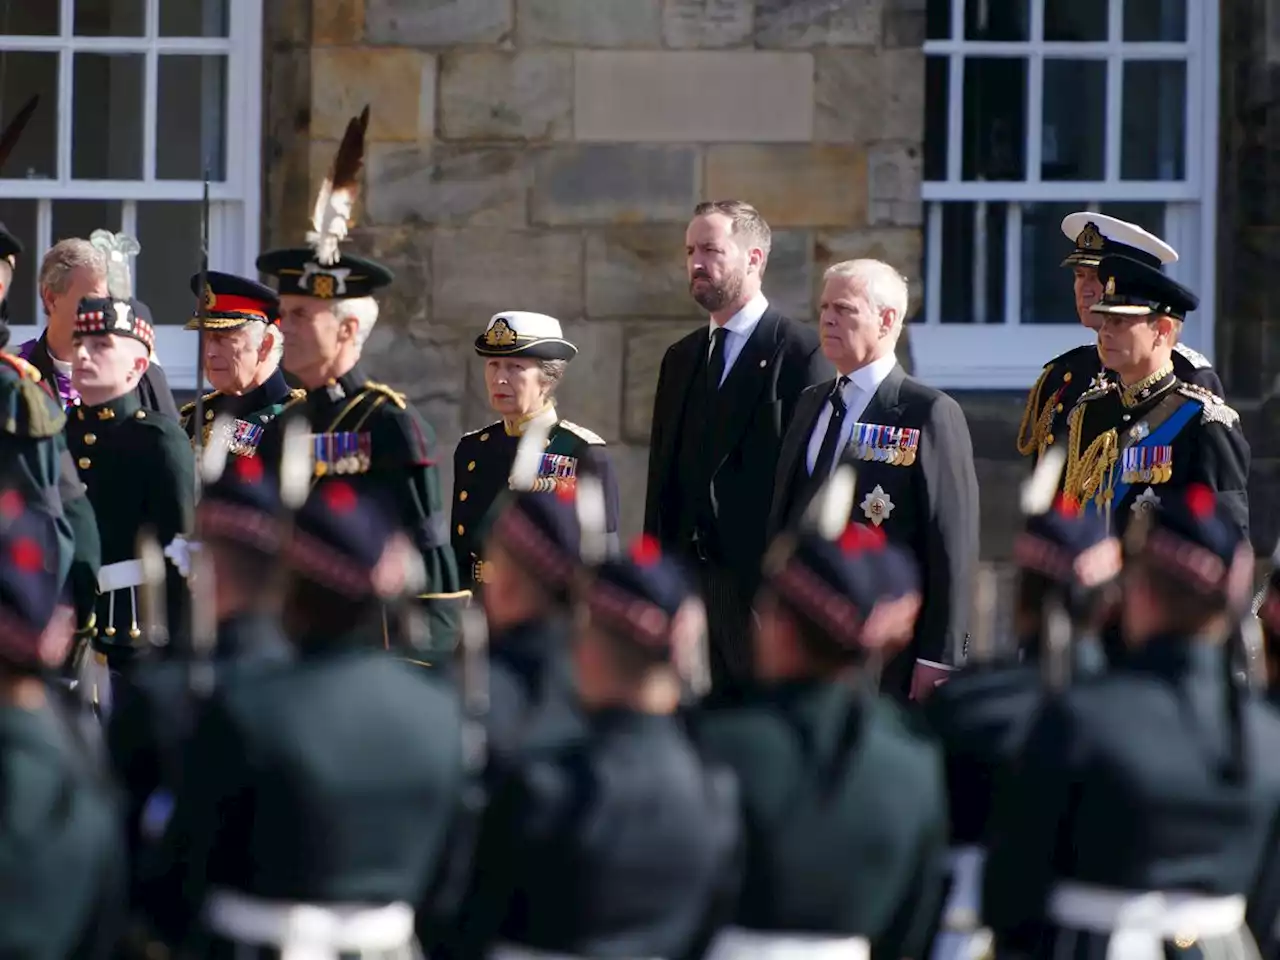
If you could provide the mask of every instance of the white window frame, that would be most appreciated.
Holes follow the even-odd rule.
[[[1169,274],[1198,293],[1201,307],[1187,317],[1181,341],[1213,359],[1216,288],[1215,251],[1218,153],[1219,17],[1217,0],[1187,0],[1187,43],[1122,43],[1123,0],[1111,0],[1106,42],[1044,42],[1044,0],[1032,0],[1029,39],[1023,42],[971,41],[964,38],[964,0],[951,0],[950,40],[926,40],[926,56],[949,56],[947,137],[949,146],[962,143],[964,55],[1027,58],[1025,181],[962,181],[962,150],[948,148],[946,180],[924,182],[926,265],[924,311],[910,329],[912,355],[918,376],[940,387],[955,389],[1026,389],[1035,381],[1045,361],[1088,340],[1089,334],[1079,325],[1022,324],[1020,207],[1016,203],[1079,202],[1083,210],[1111,202],[1166,202],[1165,239],[1179,252],[1180,260],[1168,268]],[[1005,315],[1003,324],[941,323],[942,257],[942,201],[995,201],[1011,203],[1006,241]],[[1040,181],[1043,96],[1043,56],[1107,60],[1105,181]],[[1186,60],[1185,180],[1181,181],[1122,181],[1119,177],[1123,61],[1127,59]],[[1071,297],[1070,280],[1063,270],[1062,297]],[[1070,251],[1070,242],[1063,237],[1063,257]]]
[[[259,253],[263,0],[229,0],[228,37],[175,38],[159,36],[159,0],[146,0],[145,32],[141,37],[74,37],[74,0],[38,0],[60,3],[60,34],[56,36],[0,36],[0,51],[59,53],[57,114],[58,148],[57,179],[0,179],[0,198],[37,201],[37,237],[22,238],[29,251],[19,269],[30,269],[33,282],[40,257],[52,244],[52,203],[73,200],[120,201],[123,223],[102,226],[134,233],[138,201],[202,201],[202,181],[157,180],[155,176],[158,61],[159,54],[221,54],[227,56],[226,81],[225,181],[210,183],[209,267],[256,278],[255,260]],[[71,176],[71,149],[73,60],[76,53],[145,54],[143,176],[140,180],[75,180]],[[175,325],[157,324],[155,349],[172,388],[192,390],[198,386],[197,334]],[[38,335],[44,324],[38,296],[34,298],[36,317],[11,317],[12,344]],[[173,277],[173,282],[185,287],[188,277]],[[43,101],[41,110],[56,106]]]

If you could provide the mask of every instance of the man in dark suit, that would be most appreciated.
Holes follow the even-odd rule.
[[[954,399],[904,374],[893,353],[906,314],[908,294],[905,280],[890,265],[874,260],[853,260],[834,265],[825,274],[821,305],[821,349],[841,375],[804,392],[784,442],[778,464],[769,528],[770,536],[795,523],[842,456],[859,460],[854,520],[874,525],[914,554],[923,574],[923,604],[914,635],[907,648],[887,663],[881,680],[884,691],[918,699],[936,685],[963,655],[972,573],[978,557],[979,503],[971,441],[965,417]]]
[[[783,439],[803,389],[830,375],[813,332],[773,310],[760,290],[772,240],[768,225],[753,207],[737,200],[700,203],[686,231],[687,266],[692,298],[710,314],[709,329],[699,328],[670,346],[662,361],[654,402],[644,530],[658,539],[666,549],[697,569],[708,612],[712,682],[721,692],[730,692],[751,676],[750,611],[766,544],[765,526],[773,493],[774,471]]]

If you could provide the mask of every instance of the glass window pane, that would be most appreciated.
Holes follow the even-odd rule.
[[[159,35],[166,37],[227,37],[229,30],[228,0],[159,0]]]
[[[942,203],[942,281],[940,318],[942,323],[989,324],[1004,323],[1005,261],[1005,240],[1007,225],[1007,204],[991,202]]]
[[[11,325],[39,324],[40,320],[36,307],[35,284],[41,252],[35,248],[37,231],[37,200],[0,200],[0,223],[25,246],[25,253],[18,258],[12,286],[5,298],[9,311],[9,321]]]
[[[1136,224],[1151,233],[1164,239],[1166,206],[1163,202],[1127,201],[1129,202],[1115,202],[1102,204],[1100,208],[1102,213]]]
[[[1074,301],[1072,271],[1062,266],[1062,261],[1074,248],[1072,241],[1065,236],[1061,228],[1062,219],[1069,214],[1086,208],[1086,204],[1068,202],[1064,203],[1035,203],[1022,205],[1021,256],[1021,302],[1020,321],[1024,324],[1069,324],[1078,322]]]
[[[1127,180],[1182,180],[1185,176],[1185,146],[1187,101],[1185,61],[1126,61],[1123,74],[1123,104],[1121,142],[1121,178]]]
[[[965,38],[973,40],[1000,41],[1026,41],[1029,36],[1029,22],[1030,0],[955,0],[966,3],[965,16]]]
[[[142,179],[144,57],[140,55],[111,55],[76,53],[74,62],[72,137],[72,177],[76,179],[110,179],[133,180]]]
[[[75,238],[88,239],[94,230],[105,229],[117,232],[122,229],[122,203],[118,201],[102,201],[74,200],[70,201],[54,201],[52,205],[52,241],[56,243],[64,239]]]
[[[1065,42],[1094,42],[1106,40],[1108,31],[1108,0],[1045,0],[1044,40],[1048,41]]]
[[[162,202],[139,202],[137,206],[137,236],[141,249],[135,269],[135,282],[139,297],[150,306],[156,325],[181,325],[189,319],[194,309],[194,300],[188,285],[189,277],[198,271],[200,263],[201,202],[166,201]]]
[[[1187,15],[1186,0],[1124,0],[1123,39],[1127,42],[1185,42],[1187,38]]]
[[[1026,59],[1020,58],[973,58],[966,58],[964,70],[963,147],[962,177],[966,180],[1022,180],[1025,176]]]
[[[74,33],[78,36],[114,36],[137,37],[144,35],[146,0],[74,0],[75,13],[74,20]],[[41,0],[52,5],[57,0]]]
[[[56,2],[13,2],[0,4],[0,35],[29,35],[52,36],[58,35],[60,31],[60,4]]]
[[[225,180],[225,115],[227,62],[225,56],[164,55],[158,61],[157,112],[158,126],[156,168],[156,178],[167,180],[202,180],[206,169],[213,180]]]
[[[947,176],[949,84],[949,58],[935,56],[926,58],[926,72],[924,166],[924,180],[945,180]]]
[[[57,178],[57,120],[58,54],[7,51],[0,53],[0,74],[5,78],[0,87],[0,123],[7,124],[34,94],[40,94],[40,102],[0,173],[2,178]]]
[[[926,39],[950,39],[951,9],[954,3],[963,3],[965,0],[927,0],[926,11]]]
[[[1100,60],[1063,60],[1047,59],[1043,66],[1043,123],[1041,135],[1041,178],[1052,181],[1079,180],[1103,180],[1104,174],[1106,63]]]

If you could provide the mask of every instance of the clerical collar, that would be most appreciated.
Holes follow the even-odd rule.
[[[59,374],[65,377],[70,377],[72,373],[73,363],[69,361],[63,361],[58,359],[46,345],[46,351],[54,370]]]
[[[517,421],[514,425],[508,424],[504,418],[504,430],[507,435],[517,437],[521,436],[534,424],[550,426],[559,421],[554,404],[549,403],[535,413],[526,416]]]
[[[1164,392],[1176,382],[1174,375],[1172,362],[1169,361],[1153,373],[1130,386],[1121,385],[1121,401],[1124,407],[1133,407],[1143,403]]]

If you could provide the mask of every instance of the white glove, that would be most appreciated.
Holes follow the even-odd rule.
[[[184,578],[189,578],[191,573],[191,559],[193,554],[201,549],[201,544],[197,541],[189,541],[181,536],[177,536],[164,548],[163,553],[179,571]]]

